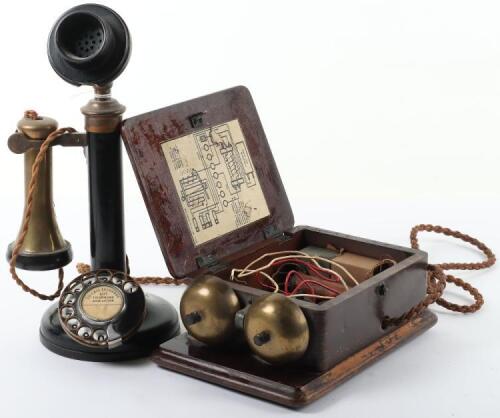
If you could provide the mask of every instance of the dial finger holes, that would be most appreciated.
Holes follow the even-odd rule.
[[[75,318],[72,318],[68,320],[67,323],[68,326],[71,330],[76,331],[80,325],[80,321],[79,320]]]
[[[95,276],[91,275],[92,276],[85,277],[83,281],[83,283],[87,286],[89,286],[95,283],[97,279],[96,278]]]
[[[100,329],[96,329],[93,334],[93,338],[96,342],[101,343],[106,341],[107,339],[107,334],[104,330]]]
[[[71,291],[75,292],[76,293],[81,292],[83,289],[83,284],[81,283],[76,283],[71,287]]]
[[[116,285],[121,285],[125,280],[125,275],[122,273],[116,273],[113,275],[112,282]]]
[[[106,282],[110,280],[111,278],[111,277],[110,273],[106,271],[102,271],[97,273],[97,280],[101,282]]]
[[[65,319],[71,318],[74,314],[75,312],[73,308],[71,307],[64,307],[61,311],[61,316]]]
[[[63,303],[66,305],[73,305],[75,303],[76,299],[76,297],[72,294],[68,294],[64,296]]]
[[[133,282],[126,282],[124,286],[124,290],[125,292],[130,294],[135,292],[138,290],[138,286]]]
[[[78,336],[82,337],[82,338],[86,339],[90,338],[92,334],[92,330],[88,327],[84,326],[78,330]]]

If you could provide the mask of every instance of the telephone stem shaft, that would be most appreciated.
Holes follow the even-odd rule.
[[[93,270],[104,268],[126,271],[126,262],[124,220],[123,196],[122,160],[120,130],[121,116],[126,109],[108,94],[104,98],[100,87],[95,98],[82,108],[82,112],[85,116],[85,127],[87,132],[88,146],[87,154],[88,166],[89,191],[91,265]]]

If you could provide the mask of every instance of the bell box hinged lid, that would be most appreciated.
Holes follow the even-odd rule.
[[[262,126],[249,91],[244,87],[236,87],[127,119],[122,125],[122,135],[161,248],[171,274],[179,278],[191,275],[209,262],[215,262],[240,251],[269,237],[269,231],[282,232],[291,228],[294,224],[292,211]]]

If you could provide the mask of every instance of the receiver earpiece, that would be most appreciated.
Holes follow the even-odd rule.
[[[42,271],[60,268],[71,262],[72,258],[71,244],[62,237],[55,215],[52,189],[53,185],[52,172],[52,147],[48,148],[43,159],[39,164],[37,171],[38,175],[37,184],[32,192],[31,199],[28,199],[30,185],[33,175],[33,170],[40,146],[52,132],[56,131],[58,124],[54,119],[39,116],[35,113],[28,111],[18,123],[18,134],[22,134],[27,141],[38,142],[37,147],[30,147],[24,150],[16,149],[16,140],[9,141],[9,146],[13,152],[24,154],[25,198],[24,217],[28,208],[28,201],[31,200],[30,216],[25,233],[22,226],[15,241],[10,244],[7,251],[7,260],[11,260],[17,242],[22,238],[23,242],[16,257],[15,262],[16,267],[27,270]]]
[[[51,31],[48,42],[48,52],[49,60],[56,73],[66,81],[77,86],[84,85],[96,85],[103,86],[109,84],[120,75],[126,66],[131,53],[131,41],[128,29],[125,23],[117,13],[105,6],[94,4],[84,4],[73,8],[64,13],[56,22]]]

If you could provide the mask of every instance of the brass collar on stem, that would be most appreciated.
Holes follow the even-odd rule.
[[[86,105],[81,108],[81,112],[85,115],[85,131],[93,133],[112,133],[117,131],[121,123],[123,113],[125,112],[126,108],[115,99],[111,98],[111,85],[105,86],[94,86],[95,97],[89,101]]]

